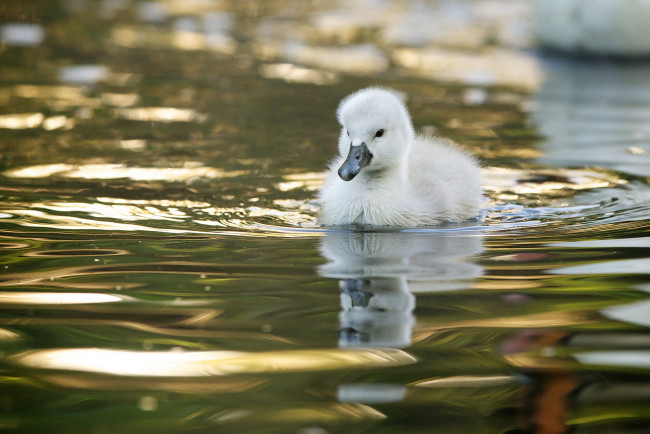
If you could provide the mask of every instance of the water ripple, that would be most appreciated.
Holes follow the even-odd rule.
[[[231,179],[233,183],[250,182],[249,171],[220,169],[186,161],[180,168],[130,167],[123,164],[48,164],[9,169],[2,175],[21,182],[49,178],[88,180],[91,189],[97,188],[96,183],[108,180],[123,180],[191,184],[197,187],[180,198],[167,198],[161,193],[158,198],[135,198],[100,196],[89,198],[78,196],[64,199],[25,203],[19,208],[0,209],[7,223],[30,228],[112,232],[153,233],[173,235],[204,236],[226,235],[247,236],[309,237],[319,236],[328,231],[318,227],[316,218],[319,203],[312,199],[324,178],[324,172],[304,172],[285,175],[269,189],[261,179],[257,188],[251,187],[257,194],[244,200],[228,195],[207,201],[201,193],[210,186],[206,181]],[[615,172],[598,169],[510,169],[491,167],[484,170],[484,184],[487,200],[480,220],[431,228],[407,229],[418,231],[486,231],[493,235],[515,230],[544,227],[548,232],[558,228],[575,233],[596,232],[644,221],[649,211],[650,190],[647,183],[618,176]]]

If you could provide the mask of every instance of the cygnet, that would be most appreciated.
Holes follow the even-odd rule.
[[[406,108],[393,90],[371,87],[353,93],[342,100],[337,111],[337,118],[342,127],[338,143],[339,155],[332,161],[328,175],[319,193],[320,208],[318,220],[325,227],[355,225],[378,227],[412,227],[462,221],[477,216],[481,204],[482,192],[479,167],[475,158],[458,148],[451,142],[442,138],[416,135]]]

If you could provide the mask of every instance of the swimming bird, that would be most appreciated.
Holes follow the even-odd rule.
[[[318,216],[319,223],[324,226],[358,225],[376,227],[411,227],[461,221],[474,217],[478,214],[481,201],[480,171],[476,159],[460,149],[450,141],[437,137],[416,135],[406,107],[392,90],[376,87],[369,87],[353,93],[342,100],[337,110],[337,118],[342,127],[338,143],[339,155],[331,162],[329,172],[319,193],[320,208]]]

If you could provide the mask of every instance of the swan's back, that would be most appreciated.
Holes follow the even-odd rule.
[[[450,141],[437,137],[416,136],[409,157],[409,178],[413,194],[417,197],[417,201],[431,209],[438,209],[441,214],[445,215],[445,219],[451,221],[460,221],[476,216],[480,207],[482,191],[479,165],[474,157],[460,149]]]

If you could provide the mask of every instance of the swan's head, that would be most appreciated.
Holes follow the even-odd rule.
[[[370,173],[398,166],[404,162],[414,137],[414,131],[406,108],[393,91],[385,89],[372,87],[355,92],[343,99],[337,110],[337,118],[342,127],[339,143],[339,152],[347,158],[338,171],[339,176],[345,181],[350,181],[363,170]]]

